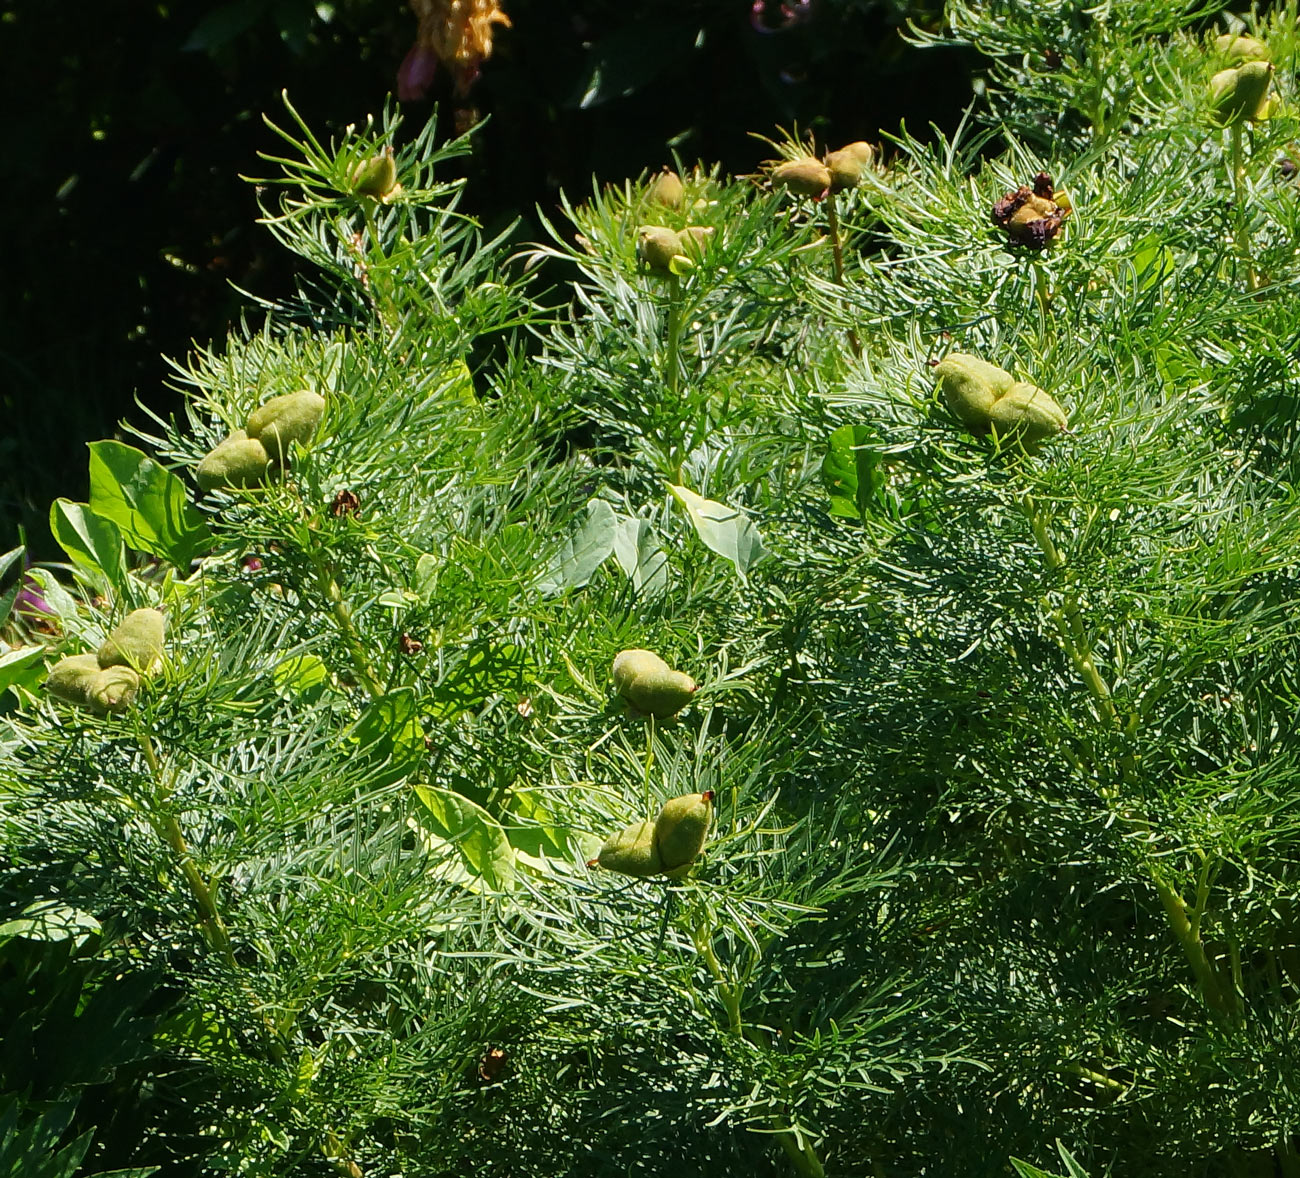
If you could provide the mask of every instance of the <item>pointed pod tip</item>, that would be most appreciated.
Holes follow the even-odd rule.
[[[716,797],[715,791],[712,790],[702,791],[701,797],[706,801],[711,802]]]

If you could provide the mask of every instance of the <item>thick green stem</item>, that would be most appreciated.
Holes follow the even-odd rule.
[[[379,698],[385,694],[383,686],[372,669],[356,630],[351,608],[344,598],[336,577],[323,557],[316,555],[314,559],[319,586],[330,605],[330,611],[338,625],[349,653],[357,679],[372,698]]]
[[[728,981],[712,945],[711,930],[700,924],[693,931],[693,940],[696,950],[714,981],[727,1015],[729,1033],[752,1042],[757,1046],[765,1046],[743,1025],[741,1013],[741,985]],[[794,1170],[803,1178],[824,1178],[824,1168],[811,1142],[788,1128],[782,1127],[772,1118],[772,1129]]]
[[[1053,613],[1062,645],[1093,698],[1100,717],[1110,725],[1116,722],[1117,714],[1109,688],[1095,664],[1092,649],[1073,586],[1068,584],[1069,576],[1065,561],[1051,538],[1044,513],[1040,511],[1027,494],[1020,503],[1050,573],[1062,573],[1067,582],[1061,609]]]
[[[1093,699],[1100,719],[1110,728],[1116,725],[1118,717],[1109,686],[1101,675],[1092,656],[1092,648],[1066,565],[1048,530],[1045,516],[1026,494],[1020,503],[1049,571],[1063,575],[1067,585],[1062,607],[1054,613],[1061,642]],[[1151,876],[1175,937],[1185,954],[1207,1007],[1235,1022],[1241,1018],[1240,989],[1223,986],[1200,937],[1200,922],[1208,902],[1209,868],[1203,863],[1198,885],[1196,906],[1190,916],[1183,898],[1151,869]],[[1131,761],[1121,761],[1121,769],[1131,773]]]
[[[229,931],[220,913],[213,890],[198,866],[177,818],[168,807],[172,794],[172,780],[164,777],[162,766],[148,733],[140,732],[139,745],[155,782],[154,796],[143,806],[132,807],[145,817],[157,835],[171,850],[198,912],[200,928],[206,942],[235,976],[243,976],[235,955]],[[284,1050],[281,1035],[271,1019],[261,1010],[259,1001],[244,978],[244,987],[254,1008],[258,1009],[267,1032],[271,1057],[276,1062],[283,1060]]]
[[[671,396],[675,397],[680,387],[680,347],[682,290],[680,279],[676,273],[670,273],[669,280],[668,328],[664,377],[666,389]]]
[[[1231,178],[1234,201],[1234,238],[1238,254],[1246,271],[1248,292],[1258,290],[1258,278],[1255,267],[1249,233],[1245,159],[1243,138],[1244,134],[1243,125],[1239,121],[1228,128],[1231,163]]]
[[[845,285],[845,277],[843,257],[843,248],[835,195],[832,191],[825,199],[829,231],[831,239],[835,277],[838,285]],[[861,346],[853,328],[849,328],[847,334],[850,345],[856,354],[861,352]]]

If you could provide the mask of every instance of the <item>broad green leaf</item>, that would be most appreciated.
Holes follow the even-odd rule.
[[[0,625],[4,625],[8,621],[11,610],[23,583],[21,572],[12,586],[0,598]],[[0,584],[5,579],[10,570],[23,556],[25,549],[20,546],[0,556]]]
[[[822,481],[831,498],[831,514],[842,518],[865,519],[877,493],[884,482],[883,472],[879,469],[880,453],[870,445],[874,439],[873,431],[866,425],[846,425],[831,432],[822,468]]]
[[[584,587],[595,572],[614,550],[617,519],[612,507],[606,501],[593,499],[587,504],[587,519],[566,541],[536,582],[536,587],[546,594],[554,594],[567,589]]]
[[[52,503],[50,513],[50,528],[56,540],[76,565],[103,575],[114,588],[121,589],[125,559],[121,533],[116,524],[109,519],[95,513],[87,505],[60,498]]]
[[[369,775],[378,784],[387,784],[406,776],[417,767],[425,753],[424,733],[419,720],[418,703],[413,689],[403,688],[370,702],[352,728],[348,738],[358,744],[357,757],[362,763],[378,772]]]
[[[277,693],[286,698],[301,698],[307,702],[316,702],[329,682],[329,673],[325,663],[316,655],[308,654],[288,657],[277,664],[273,672],[273,679]]]
[[[650,595],[662,592],[667,583],[667,557],[659,545],[653,526],[646,519],[619,517],[614,543],[614,553],[618,562],[638,592]]]
[[[449,790],[427,785],[417,785],[412,788],[419,803],[417,818],[421,831],[434,837],[432,841],[445,843],[454,849],[461,869],[452,874],[472,889],[484,886],[492,890],[501,890],[513,884],[515,873],[514,855],[502,827],[482,808],[468,799]]]
[[[101,932],[100,922],[90,914],[56,900],[41,900],[28,905],[18,917],[0,924],[0,940],[18,937],[28,940],[43,942],[57,942],[71,938],[78,947]]]
[[[186,573],[193,559],[212,544],[212,536],[200,513],[190,502],[181,481],[141,451],[113,440],[90,443],[90,510],[116,524],[126,542],[133,547],[169,561]]]
[[[494,643],[484,640],[470,648],[464,657],[441,680],[426,699],[427,714],[438,719],[446,719],[480,707],[493,695],[518,693],[524,690],[530,678],[535,674],[536,666],[530,654],[522,647],[512,643]]]
[[[437,578],[441,563],[437,558],[429,554],[423,554],[417,559],[412,589],[420,600],[427,603],[436,585]]]
[[[749,568],[766,554],[759,531],[746,514],[735,508],[703,497],[683,486],[667,484],[674,497],[685,509],[700,539],[712,551],[732,561],[742,578],[746,576]]]
[[[0,695],[16,684],[32,688],[44,677],[44,658],[47,653],[45,647],[35,646],[6,650],[0,657]]]
[[[27,575],[38,587],[45,604],[55,615],[64,629],[72,633],[80,634],[86,630],[88,625],[87,620],[81,615],[77,601],[68,593],[50,570],[42,568],[32,568],[27,571]]]

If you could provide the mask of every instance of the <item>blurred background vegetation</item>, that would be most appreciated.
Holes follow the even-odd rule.
[[[278,148],[261,115],[279,116],[283,89],[313,128],[342,127],[381,109],[416,33],[416,17],[401,0],[226,0],[175,1],[107,0],[91,5],[15,0],[0,15],[5,108],[10,114],[9,237],[0,312],[0,551],[26,536],[35,558],[55,556],[46,521],[53,497],[85,498],[85,441],[112,435],[120,418],[144,419],[137,401],[164,415],[175,407],[164,358],[223,337],[244,300],[237,289],[274,299],[293,290],[292,259],[256,223],[254,192],[239,176],[265,174],[256,152]],[[535,209],[552,209],[561,189],[584,195],[594,182],[617,182],[678,155],[748,173],[764,152],[748,134],[796,124],[830,143],[877,136],[878,129],[954,127],[971,95],[972,56],[957,50],[914,50],[898,34],[906,20],[937,25],[939,0],[655,0],[632,5],[624,0],[504,0],[513,27],[498,32],[493,56],[467,95],[456,95],[447,70],[440,71],[424,98],[404,105],[417,127],[436,106],[444,137],[476,116],[487,119],[464,166],[470,186],[463,208],[493,227],[520,216],[519,240],[537,238]]]

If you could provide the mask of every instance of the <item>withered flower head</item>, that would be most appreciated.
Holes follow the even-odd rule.
[[[464,96],[477,78],[482,62],[492,55],[494,26],[511,27],[510,19],[496,0],[410,0],[410,5],[419,21],[415,50],[422,51],[417,56],[430,53],[453,72],[456,94]],[[433,72],[425,66],[424,71],[431,82]]]
[[[1071,210],[1064,198],[1055,192],[1051,175],[1040,171],[1033,179],[1033,187],[1021,186],[994,202],[991,213],[993,223],[1003,230],[1012,244],[1021,245],[1034,249],[1044,249],[1059,233],[1063,222]]]

